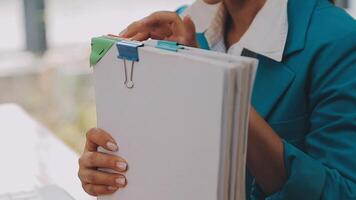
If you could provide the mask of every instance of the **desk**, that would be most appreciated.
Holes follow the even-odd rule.
[[[0,105],[0,134],[1,138],[0,151],[0,193],[16,192],[24,190],[31,190],[38,187],[50,184],[55,184],[61,187],[71,194],[76,200],[94,200],[95,198],[89,196],[82,190],[80,182],[77,177],[78,163],[78,155],[69,148],[61,141],[57,138],[47,129],[42,126],[33,119],[22,109],[16,105],[12,104]]]

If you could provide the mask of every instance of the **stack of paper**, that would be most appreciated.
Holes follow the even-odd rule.
[[[112,134],[119,144],[120,148],[119,155],[127,159],[130,167],[126,175],[128,182],[127,187],[112,195],[98,198],[104,200],[137,200],[141,199],[158,200],[195,200],[199,199],[210,200],[240,200],[245,198],[245,169],[248,114],[251,94],[257,63],[255,59],[239,57],[182,46],[172,42],[150,40],[143,43],[123,40],[109,37],[100,37],[92,39],[92,47],[91,64],[94,70],[98,126]]]

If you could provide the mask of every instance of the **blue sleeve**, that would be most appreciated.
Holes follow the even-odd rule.
[[[189,6],[188,5],[185,5],[181,6],[174,11],[179,15],[183,14]]]
[[[288,175],[288,180],[280,191],[266,198],[266,200],[280,200],[284,199],[293,200],[356,200],[356,32],[345,37],[324,47],[319,53],[311,69],[311,74],[309,86],[310,120],[310,130],[305,140],[306,150],[302,151],[291,144],[284,141],[284,153],[285,165]]]

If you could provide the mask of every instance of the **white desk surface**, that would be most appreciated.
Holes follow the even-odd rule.
[[[82,190],[80,182],[77,176],[78,164],[78,155],[57,138],[47,129],[42,126],[34,120],[22,109],[16,105],[12,104],[0,105],[0,134],[1,138],[0,153],[1,162],[0,167],[0,194],[12,192],[17,192],[25,190],[31,190],[38,187],[50,184],[55,184],[61,187],[71,194],[77,200],[93,200],[94,198],[89,196]]]

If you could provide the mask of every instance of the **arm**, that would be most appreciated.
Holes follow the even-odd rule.
[[[332,43],[322,49],[311,71],[310,95],[309,99],[310,107],[310,129],[305,141],[307,148],[305,152],[286,142],[281,140],[272,133],[271,129],[263,125],[251,125],[248,159],[248,166],[256,177],[256,181],[265,193],[269,195],[277,190],[280,190],[266,199],[269,200],[280,200],[284,199],[293,200],[305,199],[314,200],[356,199],[356,77],[356,34],[355,33]],[[273,177],[270,170],[278,170]],[[266,128],[263,136],[262,127]],[[259,164],[264,166],[259,168]]]
[[[273,130],[263,118],[252,108],[250,110],[249,129],[249,133],[247,155],[247,166],[256,179],[256,181],[261,187],[263,191],[267,194],[271,194],[277,191],[281,188],[284,183],[286,179],[286,171],[284,166],[283,149],[283,144],[282,140]]]

